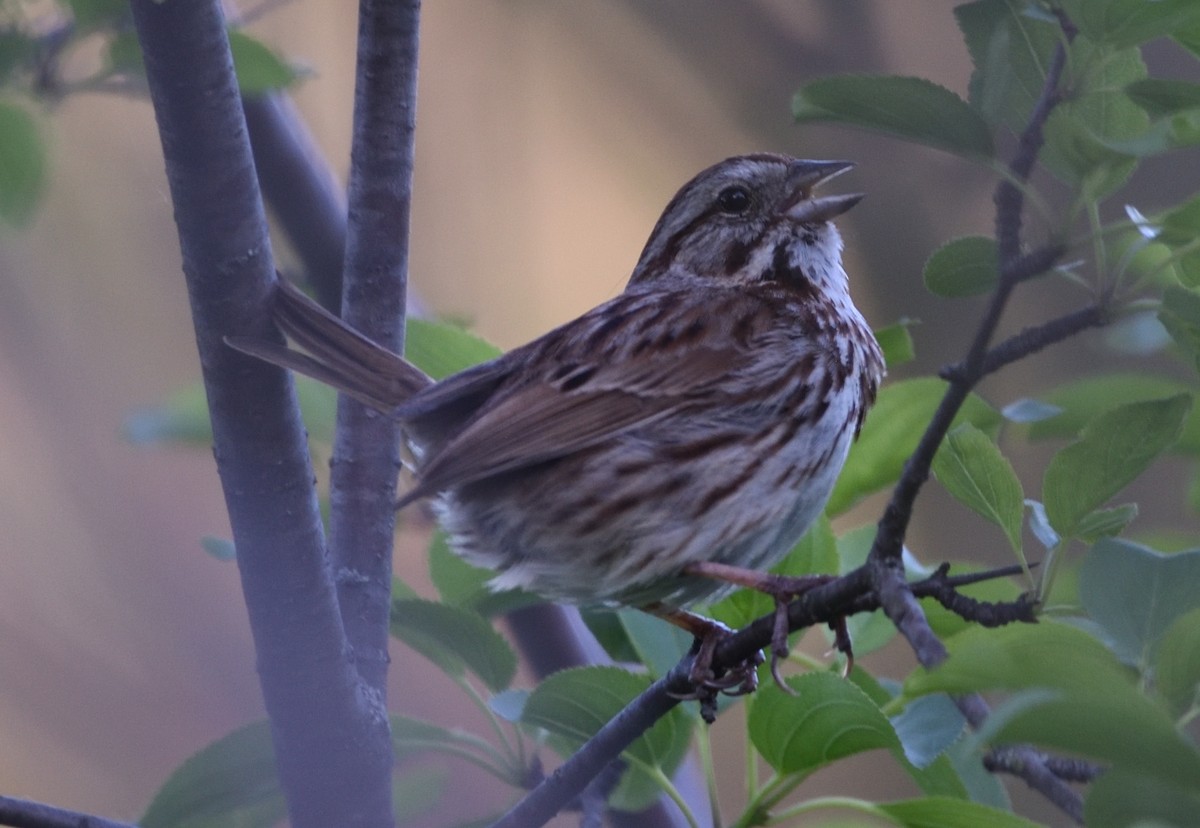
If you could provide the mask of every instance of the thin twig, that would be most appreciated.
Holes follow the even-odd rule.
[[[1018,284],[1052,267],[1063,251],[1053,244],[1025,257],[1021,253],[1021,231],[1024,196],[1019,185],[1028,180],[1042,144],[1044,123],[1061,98],[1059,89],[1066,60],[1066,45],[1059,43],[1051,60],[1041,94],[1020,137],[1008,176],[999,182],[994,199],[997,207],[996,234],[1001,277],[964,361],[947,372],[950,384],[930,424],[907,463],[882,519],[868,559],[872,580],[886,614],[910,644],[920,664],[930,669],[946,659],[948,653],[929,625],[909,586],[903,580],[900,554],[917,493],[927,479],[934,455],[971,389],[988,373],[1103,320],[1103,309],[1093,306],[1035,329],[1029,329],[989,351],[989,345],[1012,292]],[[1035,750],[1017,746],[1022,759],[1019,776],[1078,822],[1082,819],[1082,799],[1061,780]],[[973,695],[955,700],[973,727],[978,727],[989,713],[983,698]],[[1065,26],[1068,42],[1073,31]]]
[[[1048,768],[1060,779],[1073,782],[1085,783],[1093,781],[1105,772],[1105,767],[1083,760],[1052,756],[1035,751]],[[1025,751],[1034,750],[1028,747],[1023,750],[1006,746],[994,749],[984,756],[984,765],[990,771],[1019,775],[1028,762],[1028,756]]]
[[[1065,781],[1080,781],[1071,774],[1077,769],[1069,764],[1069,760],[1053,757],[1027,745],[1007,746],[1002,749],[1006,758],[1004,768],[994,766],[988,762],[992,754],[986,754],[983,761],[985,768],[995,771],[1001,770],[1022,780],[1077,823],[1083,824],[1084,814],[1082,798]],[[1093,767],[1097,776],[1102,771]]]
[[[1039,326],[1027,328],[992,348],[985,357],[982,367],[985,373],[992,373],[1013,362],[1033,354],[1049,346],[1063,341],[1089,328],[1104,326],[1109,320],[1107,309],[1100,305],[1090,305]]]

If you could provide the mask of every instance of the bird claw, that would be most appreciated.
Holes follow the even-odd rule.
[[[758,686],[757,668],[766,660],[761,652],[717,676],[711,667],[717,646],[734,633],[728,626],[683,610],[650,605],[642,608],[692,633],[696,640],[695,651],[687,677],[693,689],[682,693],[670,693],[674,698],[699,701],[703,719],[710,724],[715,720],[717,694],[737,696],[754,692]],[[687,574],[713,578],[757,590],[771,597],[775,603],[771,643],[771,675],[777,686],[790,695],[796,694],[786,682],[779,668],[790,653],[789,636],[788,604],[809,590],[833,580],[831,575],[788,576],[762,573],[718,563],[703,562],[690,565]],[[853,664],[853,653],[845,618],[838,618],[829,623],[835,635],[835,649],[847,656],[843,677],[848,676]]]
[[[761,652],[757,652],[742,663],[726,669],[718,677],[712,669],[712,662],[716,647],[734,633],[729,627],[712,621],[710,626],[697,639],[696,651],[687,677],[694,689],[684,693],[670,692],[673,698],[699,701],[701,716],[709,725],[715,721],[718,695],[739,696],[753,693],[758,687],[757,668],[766,660]]]
[[[755,587],[775,600],[774,620],[771,647],[772,656],[771,675],[777,686],[790,695],[796,695],[795,691],[784,681],[779,669],[783,660],[788,657],[790,650],[788,641],[789,631],[787,608],[789,603],[810,589],[832,580],[832,576],[818,575],[792,577],[772,575],[765,577],[762,584]],[[834,633],[834,649],[847,657],[842,673],[843,678],[848,677],[853,667],[854,660],[851,641],[845,619],[839,617],[828,624]]]

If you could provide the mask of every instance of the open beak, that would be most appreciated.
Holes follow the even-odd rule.
[[[787,215],[797,222],[810,223],[827,221],[847,211],[861,200],[865,194],[859,193],[812,197],[812,191],[821,184],[852,168],[854,163],[846,161],[823,161],[799,160],[793,163],[790,177],[799,195],[797,201],[786,211]]]

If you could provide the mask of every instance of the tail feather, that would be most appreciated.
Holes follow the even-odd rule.
[[[376,344],[315,303],[287,281],[280,278],[277,284],[273,305],[273,316],[276,323],[306,354],[264,341],[233,338],[226,340],[230,346],[261,359],[296,371],[330,385],[364,404],[388,413],[432,382],[430,378],[400,356]]]

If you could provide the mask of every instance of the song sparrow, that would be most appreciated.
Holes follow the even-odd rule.
[[[359,335],[283,282],[274,307],[277,323],[307,354],[260,342],[233,342],[240,349],[322,380],[401,421],[417,459],[417,483],[399,505],[430,495],[454,549],[472,563],[496,570],[495,588],[523,587],[552,600],[641,607],[710,640],[717,625],[683,610],[687,604],[716,597],[732,583],[762,587],[760,572],[782,559],[823,508],[883,375],[883,358],[869,328],[849,297],[840,236],[830,220],[859,202],[860,194],[816,196],[813,188],[852,166],[849,162],[797,160],[775,154],[733,157],[704,170],[680,190],[661,215],[622,294],[502,357],[435,383],[408,362]]]

